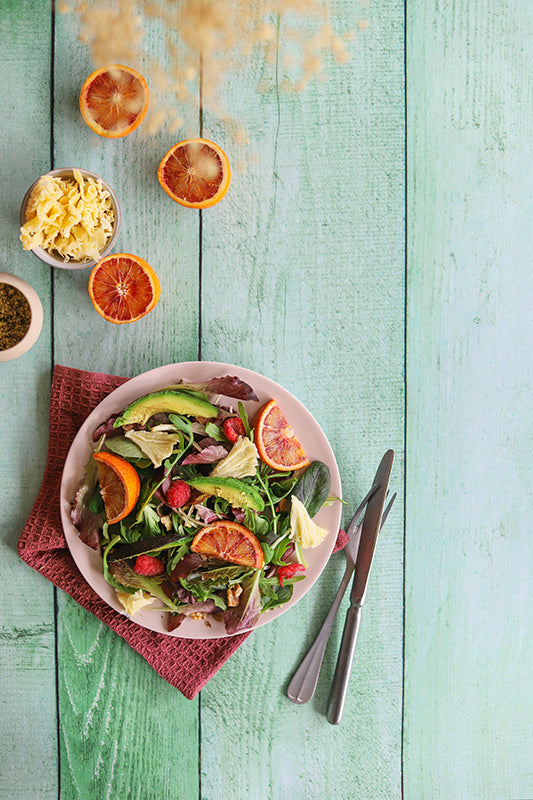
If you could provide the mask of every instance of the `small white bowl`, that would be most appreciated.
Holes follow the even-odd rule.
[[[111,251],[117,239],[120,227],[121,219],[120,207],[116,196],[110,186],[98,175],[87,170],[78,168],[82,176],[101,181],[104,187],[109,193],[113,207],[115,219],[113,233],[105,247],[101,252],[99,258],[103,257]],[[41,247],[35,247],[31,251],[42,261],[54,267],[71,270],[93,267],[98,261],[88,259],[83,261],[65,260]],[[20,223],[21,227],[26,223],[26,208],[31,194],[39,179],[30,186],[23,199],[20,211]],[[74,178],[74,168],[63,168],[53,170],[47,173],[46,176],[65,178]]]
[[[39,297],[33,288],[24,280],[14,275],[6,273],[0,272],[0,282],[12,286],[20,291],[24,296],[29,304],[31,315],[29,328],[24,336],[18,343],[11,347],[6,349],[0,350],[0,362],[8,361],[16,358],[27,352],[37,340],[41,332],[43,321],[43,309]]]

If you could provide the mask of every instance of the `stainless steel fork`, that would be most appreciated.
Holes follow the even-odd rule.
[[[347,530],[349,540],[344,549],[346,560],[346,568],[337,593],[330,610],[315,640],[293,676],[287,689],[288,699],[297,704],[307,703],[314,695],[326,647],[334,621],[354,570],[361,532],[363,518],[367,503],[377,487],[373,487],[361,503],[354,515]],[[388,503],[383,513],[380,528],[381,530],[396,497],[396,492]]]

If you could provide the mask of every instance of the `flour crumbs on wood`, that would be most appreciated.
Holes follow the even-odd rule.
[[[171,131],[177,131],[184,125],[178,109],[188,103],[198,103],[200,80],[202,103],[216,111],[217,90],[228,73],[235,71],[243,61],[260,52],[271,69],[276,82],[279,65],[284,69],[283,90],[303,91],[312,79],[324,79],[329,65],[346,63],[351,57],[349,48],[355,37],[353,31],[337,32],[323,0],[265,0],[259,4],[244,0],[118,0],[111,4],[106,0],[59,0],[58,11],[77,15],[80,26],[79,39],[88,46],[95,66],[119,63],[134,65],[145,72],[154,98],[145,130],[149,135],[166,126]],[[150,57],[143,49],[144,37],[155,33],[162,39],[161,58]],[[367,21],[363,19],[356,25],[359,32],[367,29]]]

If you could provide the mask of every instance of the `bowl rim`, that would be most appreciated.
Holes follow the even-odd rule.
[[[18,343],[11,347],[0,351],[0,362],[6,362],[15,359],[27,352],[37,340],[40,334],[43,323],[43,310],[41,301],[37,293],[30,284],[23,279],[10,273],[0,272],[0,283],[5,283],[14,287],[20,291],[25,297],[30,305],[31,315],[30,325],[25,335]]]
[[[98,174],[86,169],[78,167],[62,167],[44,173],[31,184],[24,196],[21,205],[19,215],[20,227],[24,225],[26,208],[32,192],[37,183],[44,177],[73,177],[74,170],[78,171],[85,177],[89,177],[101,181],[104,186],[109,193],[114,207],[115,215],[115,222],[112,235],[108,243],[102,251],[98,260],[94,259],[83,261],[63,261],[41,247],[35,247],[31,251],[35,256],[48,265],[61,269],[72,270],[92,268],[100,259],[109,254],[116,242],[121,224],[121,214],[119,202],[114,191],[108,183]]]

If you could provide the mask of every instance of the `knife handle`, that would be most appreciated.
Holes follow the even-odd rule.
[[[337,724],[341,721],[351,673],[356,642],[359,629],[362,607],[361,603],[355,603],[348,608],[334,676],[328,701],[327,712],[327,719],[332,724]]]

